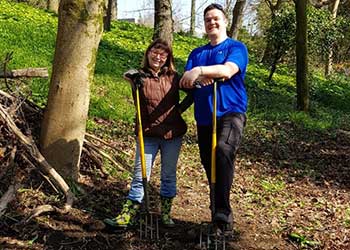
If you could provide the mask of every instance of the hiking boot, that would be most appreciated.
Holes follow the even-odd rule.
[[[124,204],[121,212],[117,217],[110,219],[105,219],[104,222],[110,226],[115,227],[128,227],[126,226],[134,225],[135,223],[134,218],[135,220],[136,215],[140,209],[140,204],[137,202],[131,200],[127,200]]]
[[[161,197],[161,221],[164,226],[169,227],[174,227],[175,225],[175,224],[170,215],[172,204],[173,198],[169,198]]]

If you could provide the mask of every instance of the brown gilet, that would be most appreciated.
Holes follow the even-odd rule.
[[[177,73],[171,74],[166,73],[164,69],[159,74],[146,70],[144,70],[145,76],[143,79],[143,85],[140,89],[140,104],[143,133],[143,137],[157,137],[165,139],[170,139],[184,135],[187,130],[187,126],[178,109],[179,99],[180,101],[179,90],[179,85],[180,77]],[[137,135],[138,125],[136,122],[135,132]],[[136,97],[134,90],[133,92],[134,101],[136,106],[135,96]]]

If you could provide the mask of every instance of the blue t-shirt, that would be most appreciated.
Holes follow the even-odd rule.
[[[244,79],[248,62],[248,54],[246,46],[239,41],[228,38],[216,46],[208,44],[193,50],[189,56],[185,69],[186,72],[197,66],[208,66],[230,62],[234,63],[239,67],[240,71],[226,81],[217,84],[217,117],[220,117],[228,113],[245,113],[247,109],[247,95],[244,82]],[[195,117],[198,125],[208,125],[212,124],[212,115],[213,107],[212,103],[213,95],[213,85],[209,85],[201,88],[196,88],[193,90]]]

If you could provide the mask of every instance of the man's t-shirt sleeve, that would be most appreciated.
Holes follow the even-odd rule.
[[[188,58],[187,62],[185,66],[185,71],[191,70],[193,67],[193,52],[191,52]]]
[[[246,46],[242,43],[235,43],[230,49],[229,54],[226,60],[227,62],[231,62],[236,64],[239,68],[242,73],[245,73],[247,67],[248,61],[248,52]]]

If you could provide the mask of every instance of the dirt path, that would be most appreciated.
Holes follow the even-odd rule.
[[[232,189],[231,198],[235,221],[234,239],[229,243],[226,249],[257,250],[322,249],[337,250],[350,249],[350,202],[349,187],[350,137],[339,134],[329,134],[311,133],[292,127],[286,123],[272,129],[269,141],[256,131],[248,131],[236,162],[235,182]],[[210,219],[209,208],[209,190],[204,172],[199,162],[198,151],[195,141],[195,134],[190,130],[185,139],[178,167],[178,194],[175,200],[172,214],[178,226],[171,230],[161,229],[161,239],[158,243],[140,239],[136,229],[112,231],[104,227],[102,220],[117,214],[120,210],[128,190],[129,180],[127,175],[108,170],[114,177],[104,175],[83,157],[80,182],[75,191],[78,198],[74,208],[70,214],[60,214],[56,213],[44,214],[26,223],[21,222],[31,209],[41,204],[49,203],[59,206],[62,196],[54,191],[36,170],[26,169],[28,178],[22,181],[26,188],[21,189],[0,222],[0,249],[92,249],[149,249],[198,249],[200,223]],[[130,134],[125,135],[125,127],[119,126],[124,129],[115,134],[112,143],[129,154],[132,163],[135,142]],[[151,197],[154,201],[153,209],[159,212],[159,167],[156,163],[151,184]],[[4,182],[1,186],[2,193],[9,184]],[[289,131],[287,137],[281,136],[285,131]],[[111,126],[106,125],[104,129],[109,131]],[[94,133],[100,134],[101,130]]]

